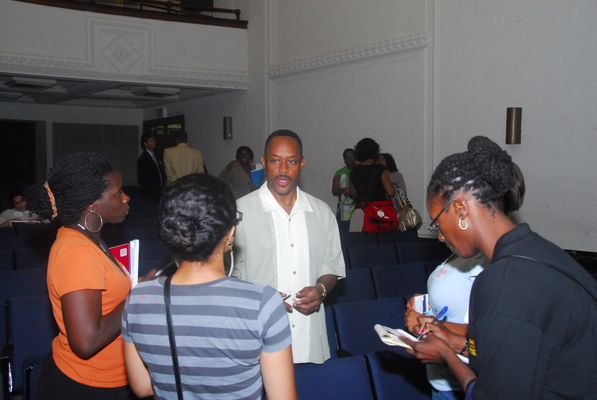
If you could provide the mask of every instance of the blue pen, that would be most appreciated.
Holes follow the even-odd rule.
[[[444,318],[448,311],[448,308],[449,307],[445,306],[439,311],[438,315],[437,313],[431,322],[431,324],[432,324]],[[422,327],[417,337],[417,340],[419,340],[428,332],[423,332],[423,327]]]

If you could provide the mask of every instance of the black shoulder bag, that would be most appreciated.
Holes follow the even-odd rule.
[[[178,400],[183,400],[183,394],[181,380],[176,347],[175,338],[173,330],[172,318],[171,311],[170,292],[171,282],[172,276],[168,276],[164,284],[164,297],[169,340],[171,352],[173,366],[176,385],[177,393]]]

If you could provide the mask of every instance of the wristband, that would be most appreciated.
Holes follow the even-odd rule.
[[[322,291],[321,293],[322,299],[323,301],[326,298],[327,294],[327,290],[324,284],[322,283],[317,283],[316,286],[321,287]]]

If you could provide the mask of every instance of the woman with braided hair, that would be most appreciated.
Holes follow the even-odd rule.
[[[52,353],[43,369],[38,389],[38,399],[130,399],[131,395],[127,383],[124,361],[123,345],[120,335],[120,323],[125,300],[130,292],[131,282],[126,270],[111,256],[100,234],[104,223],[120,223],[125,219],[129,208],[129,197],[123,192],[121,174],[113,168],[103,156],[93,153],[77,153],[66,157],[55,165],[45,183],[28,187],[25,193],[29,207],[42,217],[56,219],[63,224],[50,251],[47,275],[48,290],[59,332],[52,344]]]
[[[439,322],[425,321],[422,331],[429,333],[418,343],[406,340],[414,349],[410,352],[425,363],[446,363],[465,390],[467,399],[544,399],[567,398],[584,399],[593,398],[597,392],[597,382],[592,375],[597,368],[597,286],[591,276],[564,251],[531,230],[527,224],[516,225],[505,215],[520,208],[524,195],[524,180],[521,172],[508,154],[488,138],[479,136],[470,139],[467,151],[449,156],[442,161],[433,173],[427,192],[427,208],[432,221],[428,229],[438,233],[438,238],[461,257],[470,257],[481,251],[489,261],[474,282],[470,297],[468,338],[450,333]],[[457,352],[469,356],[470,366],[459,360]]]

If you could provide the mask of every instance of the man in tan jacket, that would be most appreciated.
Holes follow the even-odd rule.
[[[176,136],[177,146],[165,149],[163,154],[164,166],[168,184],[172,183],[183,176],[194,173],[201,173],[205,172],[203,156],[199,150],[191,147],[187,144],[188,137],[186,131],[180,131]]]

